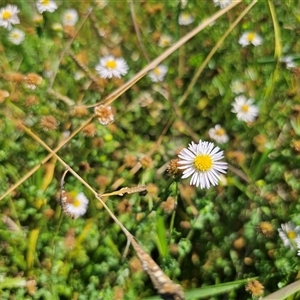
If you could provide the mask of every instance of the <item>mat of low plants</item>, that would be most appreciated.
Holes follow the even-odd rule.
[[[300,292],[299,274],[300,246],[300,77],[299,56],[300,11],[296,1],[246,0],[115,1],[103,0],[70,1],[54,0],[1,0],[0,8],[0,299],[21,299],[124,300],[243,299],[298,299]]]

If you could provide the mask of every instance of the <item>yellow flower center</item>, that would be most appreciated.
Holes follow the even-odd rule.
[[[67,14],[66,17],[67,20],[72,20],[72,16],[69,14]]]
[[[249,111],[249,106],[245,104],[245,106],[244,104],[241,108],[241,110],[246,113]]]
[[[295,231],[291,230],[293,231],[289,231],[287,232],[287,236],[290,240],[294,240],[295,239],[297,235]]]
[[[164,38],[161,42],[162,45],[165,46],[169,45],[169,40],[165,39]]]
[[[188,21],[190,19],[190,15],[186,13],[184,13],[182,14],[182,18],[184,21]]]
[[[41,3],[43,5],[48,5],[50,1],[51,0],[42,0]]]
[[[197,155],[194,161],[194,167],[199,171],[203,172],[207,171],[211,169],[213,165],[213,160],[212,162],[211,156],[207,155]]]
[[[16,39],[19,37],[19,34],[17,33],[13,33],[12,36],[15,40]]]
[[[216,130],[216,135],[221,136],[222,136],[226,133],[225,132],[223,128],[220,128]]]
[[[111,69],[115,69],[116,67],[116,62],[113,60],[106,62],[106,67]]]
[[[255,37],[255,33],[252,32],[248,34],[248,37],[247,37],[250,42],[252,42],[253,41]]]
[[[155,75],[160,75],[161,73],[161,72],[159,68],[155,68],[153,71]]]
[[[81,203],[78,199],[74,199],[72,204],[74,207],[78,207],[82,204]]]
[[[12,15],[11,12],[7,11],[4,11],[2,15],[2,18],[5,20],[9,19],[9,17],[10,19]]]

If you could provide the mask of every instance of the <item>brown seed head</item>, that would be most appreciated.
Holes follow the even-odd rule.
[[[88,125],[82,130],[82,131],[85,136],[90,137],[94,137],[96,133],[96,126],[92,123]]]
[[[44,215],[47,220],[51,219],[55,214],[55,211],[53,209],[49,208],[50,209],[46,209],[43,213]]]
[[[167,200],[161,203],[161,207],[166,214],[169,214],[173,212],[175,208],[176,203],[174,197],[168,197]]]
[[[142,272],[143,272],[143,268],[141,263],[139,259],[136,257],[134,257],[130,260],[129,265],[129,266],[131,273]]]
[[[179,158],[175,158],[177,159],[173,159],[170,161],[166,171],[170,176],[176,177],[180,175],[182,175],[183,171],[180,169],[178,169],[178,164]]]
[[[15,73],[11,73],[4,76],[4,78],[8,80],[9,81],[11,81],[17,83],[22,83],[24,80],[24,75],[20,73],[16,72]]]
[[[158,188],[157,185],[153,184],[154,183],[149,183],[147,186],[148,196],[157,196],[158,192]]]
[[[76,108],[72,111],[72,115],[78,117],[83,117],[88,115],[89,113],[88,109],[86,107],[82,106]]]
[[[114,292],[113,295],[113,299],[118,300],[123,300],[124,298],[124,291],[122,287],[114,287],[113,292]]]
[[[120,214],[127,213],[132,211],[132,206],[128,200],[129,199],[126,199],[122,200],[122,201],[118,203],[117,208],[117,209]]]
[[[45,116],[41,118],[40,125],[45,131],[52,130],[56,129],[58,124],[56,119],[54,118],[56,117],[50,116]]]
[[[227,153],[227,157],[231,160],[235,160],[238,165],[239,163],[239,165],[244,163],[246,159],[246,157],[244,153],[245,152],[239,151],[228,151]]]
[[[28,88],[35,89],[37,85],[40,85],[42,81],[42,77],[34,73],[31,73],[27,74],[24,78],[25,83],[26,83],[28,87]]]
[[[260,134],[256,136],[255,136],[253,140],[254,145],[256,146],[259,152],[263,152],[265,150],[266,142],[267,144],[267,139],[265,135],[261,134]]]
[[[97,179],[95,180],[98,186],[100,186],[102,189],[102,187],[106,187],[109,183],[109,180],[107,176],[103,175],[99,175],[95,178]]]
[[[135,155],[127,154],[126,156],[125,154],[124,161],[124,162],[126,166],[127,167],[131,168],[135,166],[137,162],[137,159]]]
[[[169,249],[170,247],[170,252],[175,255],[177,255],[179,252],[179,248],[178,244],[172,243],[174,244],[170,244]]]
[[[180,227],[184,229],[191,229],[191,223],[188,221],[181,221],[180,223]]]
[[[258,224],[258,229],[263,235],[267,237],[271,237],[272,236],[274,232],[274,228],[272,224],[269,222],[260,222],[259,226]]]
[[[108,106],[100,105],[96,107],[94,111],[97,118],[99,122],[103,125],[107,125],[113,122],[114,120],[114,115],[113,115],[111,106]]]
[[[29,107],[38,103],[38,100],[36,96],[34,95],[28,95],[30,96],[26,97],[25,101],[25,105],[28,107]]]
[[[66,248],[70,250],[74,248],[76,245],[75,230],[76,229],[72,228],[70,229],[69,229],[66,235],[64,243],[65,243]]]
[[[246,291],[247,291],[253,295],[251,296],[257,297],[262,296],[264,292],[264,286],[257,280],[253,280],[249,282],[248,282],[245,287]]]
[[[66,25],[63,27],[63,31],[66,37],[68,38],[72,38],[76,36],[77,31],[75,27],[73,26]]]
[[[141,162],[142,167],[146,169],[147,168],[152,168],[153,166],[153,162],[151,157],[146,155],[140,159],[140,164]]]

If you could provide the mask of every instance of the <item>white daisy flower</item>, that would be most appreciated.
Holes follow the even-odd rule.
[[[72,8],[69,9],[68,9],[63,13],[62,20],[62,24],[65,26],[73,26],[77,23],[78,19],[78,14],[76,10]]]
[[[192,23],[193,21],[194,23],[194,17],[190,14],[186,12],[181,12],[183,13],[180,13],[178,20],[179,25],[187,26],[188,25]]]
[[[161,35],[159,41],[158,40],[158,45],[161,47],[166,47],[170,46],[172,41],[172,37],[168,35]]]
[[[36,3],[36,7],[38,12],[41,14],[44,12],[53,12],[57,9],[57,5],[55,1],[51,0],[37,0]]]
[[[223,162],[219,162],[223,157],[223,151],[219,151],[220,149],[219,147],[215,147],[213,143],[208,142],[200,140],[198,144],[191,142],[188,148],[184,148],[179,154],[178,169],[184,169],[182,178],[186,178],[191,176],[190,184],[201,188],[209,188],[211,185],[216,186],[220,178],[221,173],[226,173],[226,169],[228,168],[227,163]]]
[[[164,78],[168,70],[168,67],[164,65],[159,65],[148,73],[149,78],[153,81],[151,82],[156,82],[163,81]]]
[[[290,56],[285,56],[280,58],[280,62],[284,63],[285,64],[287,69],[293,68],[297,65],[294,62],[292,57]]]
[[[12,24],[19,24],[20,22],[20,21],[17,15],[20,12],[17,6],[8,4],[7,6],[0,9],[0,25],[1,27],[5,27],[6,29],[11,30],[12,28]]]
[[[262,37],[257,34],[254,32],[248,32],[248,31],[243,33],[238,42],[244,47],[248,45],[253,44],[255,46],[261,45],[263,41]]]
[[[69,216],[74,219],[76,219],[81,216],[82,216],[86,213],[88,206],[89,201],[87,197],[82,192],[77,194],[73,192],[69,193],[64,193],[63,198],[62,196],[61,202],[64,212]]]
[[[233,104],[232,102],[233,109],[231,110],[232,112],[237,114],[238,121],[239,120],[241,120],[247,122],[253,122],[258,115],[259,110],[257,106],[253,104],[253,99],[247,99],[244,95],[240,95],[235,98],[235,102]]]
[[[115,77],[120,78],[122,74],[123,75],[127,74],[127,72],[129,68],[126,62],[123,58],[116,58],[112,55],[108,55],[101,58],[100,59],[99,64],[97,64],[95,68],[101,78],[110,78]]]
[[[213,0],[215,6],[218,6],[223,9],[224,8],[228,6],[230,4],[231,4],[232,1],[230,0]]]
[[[228,142],[229,138],[224,129],[218,124],[213,128],[209,129],[208,133],[210,138],[214,140],[218,143],[224,143]]]
[[[25,37],[25,33],[21,30],[16,28],[14,29],[9,33],[8,37],[9,41],[11,41],[13,44],[18,45],[19,45],[24,41]]]
[[[296,226],[290,222],[282,224],[281,223],[281,228],[278,229],[279,235],[280,237],[283,241],[285,247],[288,247],[293,250],[296,249],[296,244],[298,240],[299,243],[300,235],[300,227],[298,226]]]
[[[240,94],[246,92],[246,87],[241,81],[237,80],[236,80],[231,83],[231,88],[232,92],[236,94]]]

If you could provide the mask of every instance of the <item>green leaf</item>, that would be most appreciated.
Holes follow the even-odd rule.
[[[300,291],[300,280],[288,285],[281,289],[263,298],[262,300],[271,300],[275,299],[278,300],[285,299],[295,293],[299,291]]]
[[[240,280],[221,284],[210,286],[208,286],[196,289],[190,290],[185,293],[185,299],[187,300],[191,300],[202,299],[208,297],[214,296],[231,291],[233,289],[237,288],[251,280],[256,279],[254,278],[250,278],[248,279]],[[142,299],[143,300],[161,300],[161,296],[153,296],[155,297],[150,297]]]

